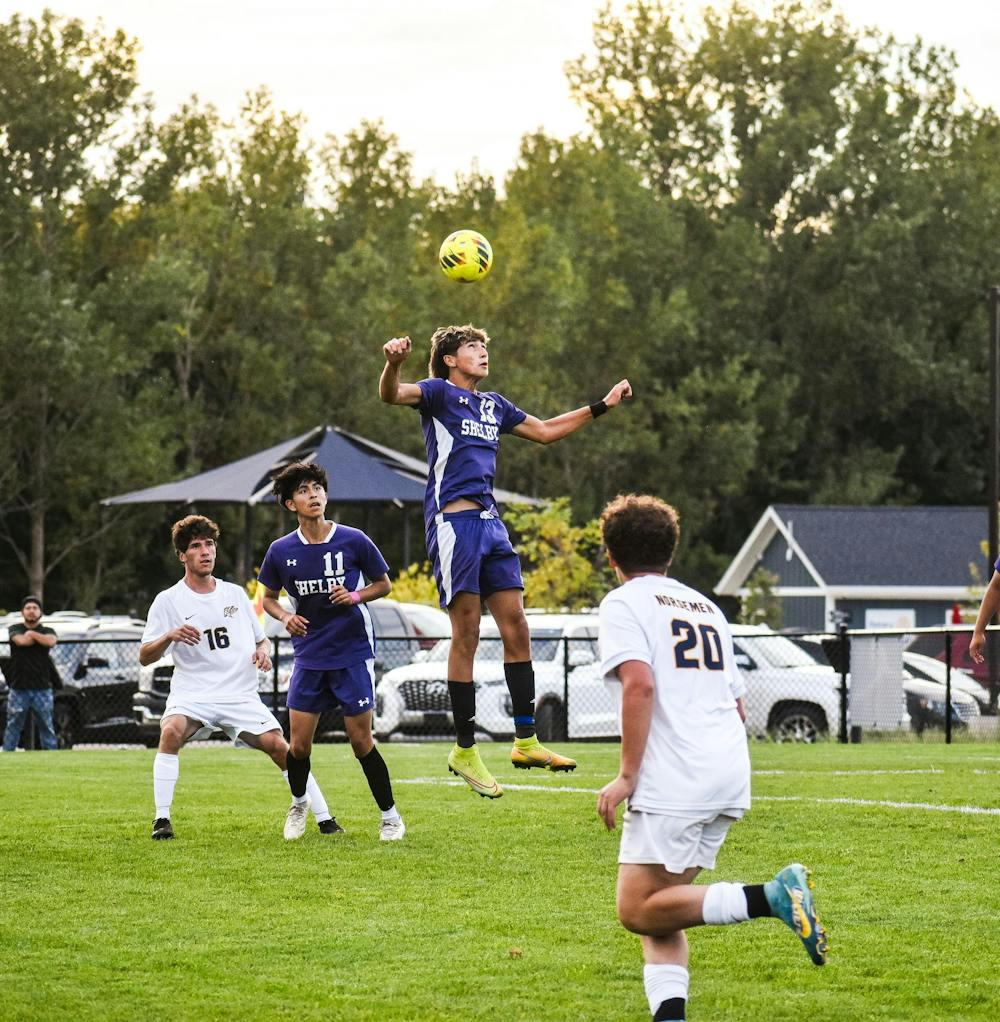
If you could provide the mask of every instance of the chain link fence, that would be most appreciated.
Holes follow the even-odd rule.
[[[972,628],[878,631],[841,629],[837,634],[783,635],[735,628],[736,657],[747,685],[748,731],[777,740],[813,741],[828,738],[842,742],[879,741],[912,741],[997,740],[998,733],[996,667],[1000,653],[999,636],[989,629],[990,652],[986,664],[975,664],[967,657]]]
[[[879,632],[843,629],[837,633],[794,635],[734,626],[735,657],[746,685],[747,730],[751,736],[779,741],[916,741],[997,740],[1000,736],[997,708],[1000,629],[989,631],[986,664],[976,665],[967,658],[971,628]],[[60,747],[97,743],[156,745],[173,669],[168,658],[143,669],[138,662],[139,638],[62,638],[51,652],[61,685],[54,693],[54,723]],[[536,683],[536,727],[542,740],[619,739],[616,705],[599,669],[595,621],[582,636],[534,634],[532,646]],[[406,635],[378,639],[375,731],[380,739],[451,739],[453,730],[447,683],[448,638]],[[513,733],[512,708],[504,677],[502,644],[496,636],[483,636],[475,659],[479,737],[506,740]],[[286,696],[294,662],[289,638],[275,637],[272,671],[260,675],[259,694],[287,731]],[[318,741],[343,738],[343,717],[338,709],[322,715],[317,731]],[[19,741],[24,748],[38,747],[30,714]],[[7,687],[0,681],[0,730],[6,725]],[[9,664],[10,646],[0,641],[0,672]]]

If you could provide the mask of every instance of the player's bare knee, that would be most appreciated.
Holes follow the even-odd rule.
[[[292,756],[296,759],[303,759],[307,757],[311,754],[312,743],[311,739],[305,739],[300,737],[292,736],[289,746],[289,750]]]
[[[506,658],[517,661],[530,660],[530,633],[526,617],[523,613],[501,629],[501,637]]]
[[[648,926],[649,920],[647,914],[643,911],[641,906],[633,903],[617,905],[617,912],[618,918],[623,927],[631,932],[641,935],[648,933]]]
[[[161,721],[161,730],[158,751],[167,754],[177,754],[184,743],[186,727],[186,721],[176,716],[170,716]]]
[[[350,742],[354,756],[359,759],[363,758],[371,752],[375,744],[373,739],[370,735],[365,737],[351,737]]]
[[[283,772],[287,766],[287,754],[289,748],[282,735],[279,739],[262,742],[260,747],[272,760]]]
[[[619,903],[617,907],[618,918],[624,928],[638,935],[648,936],[667,937],[684,931],[682,926],[673,926],[670,920],[664,918],[662,912],[653,914],[647,901],[631,901],[627,903]]]

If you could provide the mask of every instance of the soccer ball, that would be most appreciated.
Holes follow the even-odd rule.
[[[487,239],[476,230],[462,229],[449,235],[442,244],[439,253],[439,259],[442,270],[450,279],[462,283],[470,283],[482,279],[490,270],[493,258],[492,249]]]

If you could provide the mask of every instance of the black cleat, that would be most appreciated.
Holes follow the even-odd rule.
[[[174,834],[171,823],[170,818],[159,818],[154,821],[152,835],[152,840],[165,840],[174,838]]]
[[[319,822],[318,825],[319,831],[323,834],[342,834],[346,832],[344,828],[337,822],[335,818],[331,817],[330,819]]]

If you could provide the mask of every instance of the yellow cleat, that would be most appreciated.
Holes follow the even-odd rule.
[[[461,748],[456,744],[449,754],[448,761],[449,771],[465,780],[472,790],[481,796],[494,799],[502,797],[503,790],[486,768],[482,761],[477,747]]]
[[[511,751],[511,761],[514,767],[519,769],[542,768],[552,771],[573,771],[577,765],[576,761],[553,752],[542,746],[536,735],[530,738],[522,739],[515,738],[513,747]]]

